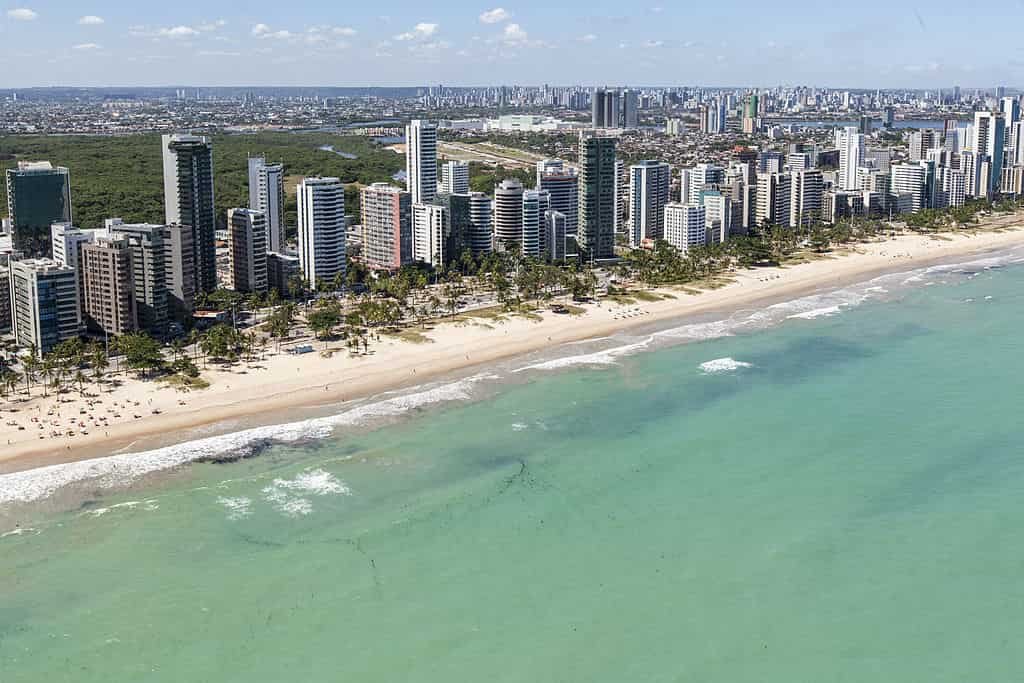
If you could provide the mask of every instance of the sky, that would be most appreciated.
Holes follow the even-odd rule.
[[[855,88],[908,88],[1024,86],[1024,41],[1019,36],[1024,0],[1012,0],[984,9],[975,2],[863,0],[851,3],[811,3],[806,0],[688,2],[577,0],[502,0],[503,5],[472,2],[325,2],[182,0],[155,3],[147,0],[0,0],[0,41],[5,46],[0,87],[62,86],[384,86],[525,84],[770,86],[803,85]]]

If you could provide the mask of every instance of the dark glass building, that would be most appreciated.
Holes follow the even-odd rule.
[[[69,174],[68,168],[54,167],[48,162],[20,162],[17,169],[8,169],[6,178],[8,204],[13,234],[13,245],[15,250],[23,252],[26,257],[51,257],[51,224],[72,221]]]

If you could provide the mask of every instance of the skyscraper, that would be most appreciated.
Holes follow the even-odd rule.
[[[757,179],[757,193],[756,222],[758,227],[771,226],[788,226],[791,217],[792,183],[791,175],[787,173],[759,173]]]
[[[791,173],[792,183],[792,191],[791,212],[789,224],[792,227],[805,227],[821,220],[822,211],[823,178],[820,170],[814,169],[810,169]]]
[[[686,198],[688,203],[699,204],[700,195],[706,188],[717,186],[725,182],[725,169],[717,165],[701,163],[690,169],[688,175],[688,187],[686,191]]]
[[[31,257],[51,255],[50,226],[55,223],[70,223],[72,219],[69,173],[67,168],[55,167],[48,161],[36,162],[19,162],[17,168],[8,169],[6,173],[8,208],[13,234],[13,248]]]
[[[592,112],[592,127],[596,129],[606,127],[605,116],[605,105],[606,91],[597,88],[592,94],[591,100]]]
[[[616,217],[616,153],[617,142],[615,138],[597,136],[587,132],[581,132],[580,139],[579,225],[576,240],[589,259],[601,259],[614,257]]]
[[[439,268],[451,254],[445,254],[444,236],[446,219],[444,206],[433,204],[414,204],[411,209],[412,235],[412,259]]]
[[[1002,113],[988,112],[975,112],[974,135],[974,151],[987,155],[990,165],[986,180],[989,194],[999,192],[1002,173],[1005,145],[1005,121]]]
[[[465,194],[469,192],[469,166],[467,162],[461,161],[446,161],[441,168],[441,181],[439,187],[439,192],[443,194]]]
[[[538,172],[537,189],[549,192],[551,209],[563,213],[565,220],[565,227],[567,234],[575,235],[578,227],[578,217],[579,205],[578,201],[579,179],[578,172],[573,168],[564,165],[559,161],[555,167],[553,160],[548,162],[538,162]],[[542,170],[539,166],[543,163],[553,164],[545,166]]]
[[[297,187],[298,231],[298,248],[303,277],[311,287],[316,287],[319,280],[330,284],[338,275],[346,273],[346,231],[344,186],[337,177],[309,177],[302,180]]]
[[[839,151],[839,171],[837,179],[840,189],[849,190],[857,189],[857,170],[864,156],[865,146],[865,140],[863,135],[859,133],[857,127],[846,127],[836,130],[836,145]]]
[[[566,228],[566,217],[560,211],[548,210],[545,215],[545,232],[544,241],[546,258],[553,261],[560,261],[566,258],[565,244],[567,235]]]
[[[643,161],[630,167],[629,209],[630,213],[630,244],[635,248],[639,247],[646,239],[662,239],[664,223],[664,207],[669,201],[669,191],[671,180],[671,168],[667,163],[652,161]]]
[[[522,197],[522,229],[520,241],[523,256],[534,258],[540,257],[544,248],[545,224],[546,214],[548,210],[550,197],[547,192],[535,190],[524,190]]]
[[[410,122],[406,129],[406,164],[407,182],[412,204],[423,204],[432,202],[437,193],[437,126],[433,123],[417,119]]]
[[[633,90],[625,90],[622,94],[622,127],[628,129],[634,129],[638,127],[639,123],[639,102],[638,93]]]
[[[257,156],[248,158],[249,184],[249,201],[248,208],[263,212],[266,217],[266,235],[265,242],[267,251],[281,252],[285,245],[284,200],[284,168],[282,164],[267,164],[264,156]]]
[[[194,291],[209,293],[217,289],[214,186],[212,144],[206,137],[176,134],[162,136],[165,210],[166,224],[191,227],[194,252]]]
[[[898,197],[908,193],[911,197],[911,202],[907,210],[916,213],[925,208],[926,184],[927,169],[922,164],[892,164],[891,169],[891,194]]]
[[[470,196],[470,208],[469,231],[466,239],[468,247],[475,256],[491,252],[493,245],[492,199],[482,192],[472,192]]]
[[[494,238],[495,246],[499,251],[522,250],[523,218],[523,200],[524,188],[519,181],[512,179],[505,179],[495,189],[493,218],[494,224]]]
[[[363,236],[363,255],[365,264],[373,269],[394,271],[413,261],[412,226],[412,205],[410,193],[387,183],[375,183],[361,190],[361,201]]]
[[[234,291],[247,294],[266,293],[268,289],[267,240],[267,230],[268,216],[262,211],[253,209],[235,208],[228,211],[228,250],[231,279],[230,286]]]

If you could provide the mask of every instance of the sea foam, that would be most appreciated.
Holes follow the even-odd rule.
[[[739,361],[732,358],[721,358],[706,362],[700,365],[701,371],[705,374],[722,374],[734,372],[738,370],[753,367],[750,363]]]
[[[404,394],[384,396],[336,415],[286,424],[264,426],[160,448],[145,452],[120,454],[89,460],[49,466],[0,476],[0,504],[25,503],[47,498],[65,486],[85,481],[108,488],[126,485],[150,473],[167,470],[200,460],[221,459],[233,454],[241,456],[251,453],[270,443],[291,443],[327,437],[337,428],[362,425],[377,419],[399,416],[421,407],[448,402],[470,400],[472,389],[477,383],[495,377],[489,374],[472,377]]]

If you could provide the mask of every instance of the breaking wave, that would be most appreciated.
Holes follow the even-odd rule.
[[[732,358],[722,358],[706,362],[699,366],[701,370],[704,374],[722,374],[734,372],[738,370],[753,367],[750,363],[739,361]]]
[[[328,437],[338,428],[363,425],[383,418],[400,416],[425,406],[449,402],[470,400],[474,385],[494,375],[479,375],[466,379],[366,403],[336,415],[279,425],[264,426],[161,448],[146,452],[122,454],[83,461],[49,466],[0,476],[0,504],[27,503],[46,498],[65,486],[87,481],[104,488],[124,486],[150,473],[167,470],[200,460],[223,460],[246,457],[272,443],[292,443]]]

